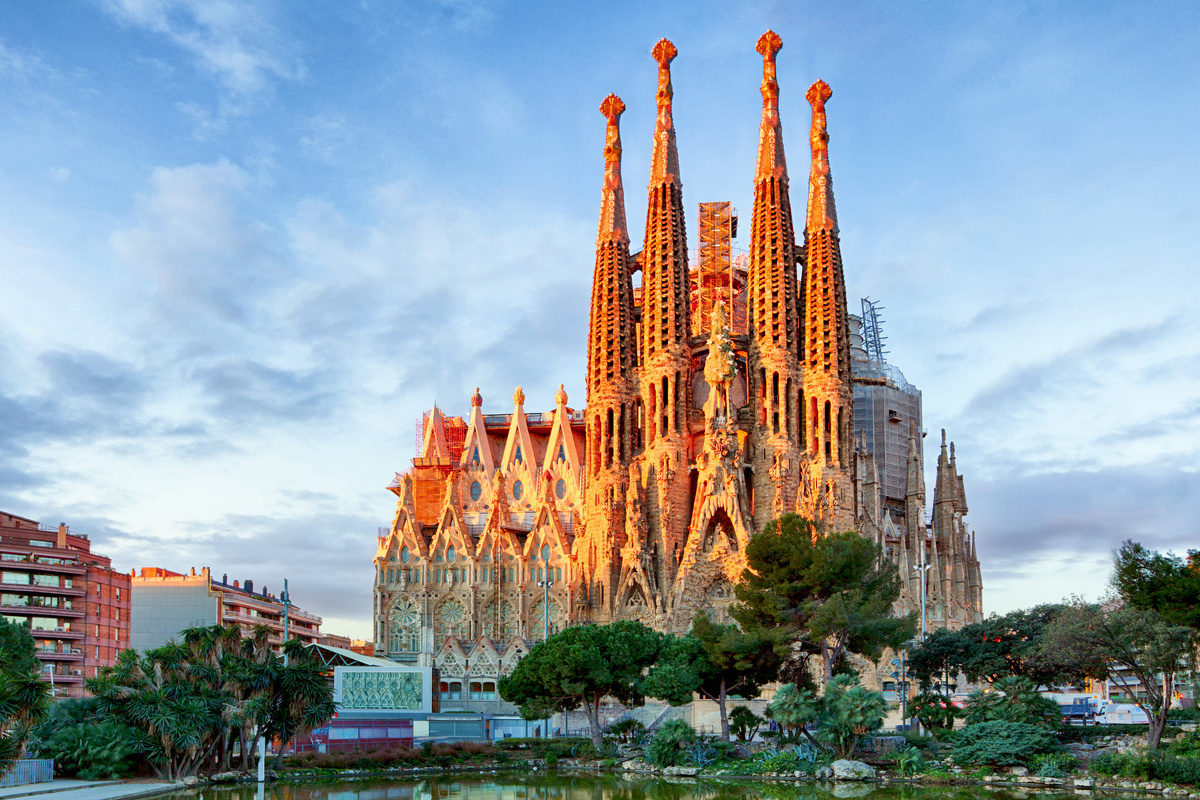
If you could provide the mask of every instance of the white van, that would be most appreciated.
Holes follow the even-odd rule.
[[[1097,724],[1111,725],[1116,724],[1149,724],[1149,719],[1147,713],[1135,704],[1108,703],[1094,719]]]

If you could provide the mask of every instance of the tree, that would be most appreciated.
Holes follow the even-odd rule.
[[[966,704],[964,716],[968,725],[994,721],[1014,722],[1056,728],[1061,722],[1061,713],[1056,703],[1038,692],[1036,686],[1027,678],[1020,676],[1008,676],[997,681],[990,692],[976,691],[970,695]]]
[[[41,666],[35,655],[34,641],[28,630],[23,626],[0,619],[0,775],[6,773],[23,754],[33,727],[45,714],[49,706],[50,687],[40,679]]]
[[[278,739],[283,743],[332,717],[332,693],[317,662],[308,656],[297,640],[286,642],[289,664],[285,667],[269,646],[267,629],[256,630],[251,639],[244,640],[239,629],[215,627],[185,630],[182,643],[172,643],[141,653],[131,650],[119,654],[115,666],[86,682],[95,697],[102,717],[122,720],[144,733],[151,749],[149,758],[156,773],[162,778],[175,779],[193,774],[217,755],[224,766],[233,736],[241,738],[244,760],[252,750],[259,734]]]
[[[740,603],[731,609],[736,620],[747,630],[756,628],[779,629],[806,654],[820,655],[825,681],[833,677],[835,665],[847,651],[878,659],[885,647],[897,648],[915,632],[915,617],[896,618],[891,615],[892,605],[899,596],[900,582],[896,566],[884,557],[878,545],[852,531],[821,536],[812,522],[789,513],[773,521],[747,544],[746,555],[749,564],[735,590]]]
[[[739,741],[744,742],[752,741],[765,720],[757,715],[747,706],[736,706],[729,714],[729,720],[732,731]]]
[[[923,692],[912,699],[909,703],[910,713],[918,720],[921,725],[930,730],[947,730],[953,728],[954,721],[958,715],[958,710],[945,695],[929,692]]]
[[[726,702],[730,695],[750,699],[758,696],[762,685],[775,680],[781,660],[780,651],[786,649],[771,632],[760,628],[743,631],[735,625],[713,623],[703,611],[694,618],[691,633],[682,637],[670,637],[661,657],[642,682],[640,687],[643,694],[666,700],[673,705],[690,703],[694,691],[716,702],[719,710],[723,740],[728,741],[731,734]]]
[[[881,693],[868,691],[859,684],[857,677],[842,674],[834,676],[826,685],[824,694],[820,699],[808,690],[789,684],[782,686],[768,705],[766,715],[788,730],[802,732],[809,737],[805,725],[810,722],[818,722],[821,736],[831,744],[841,757],[846,758],[853,754],[860,736],[879,730],[882,726],[887,706]]]
[[[980,622],[965,626],[958,631],[938,630],[927,637],[924,642],[909,654],[909,669],[926,689],[936,677],[948,683],[953,675],[961,671],[970,679],[995,682],[1007,676],[1024,676],[1036,685],[1048,687],[1063,683],[1077,683],[1086,677],[1086,670],[1081,670],[1078,662],[1066,661],[1042,647],[1042,636],[1064,606],[1060,604],[1044,604],[1035,607],[992,616]]]
[[[820,724],[820,735],[831,743],[840,758],[849,758],[853,756],[861,736],[877,731],[882,727],[887,705],[881,693],[869,691],[860,685],[857,678],[849,675],[836,675],[826,685],[821,705]]]
[[[331,691],[315,654],[299,640],[293,639],[283,645],[288,662],[276,670],[277,677],[271,687],[269,707],[262,733],[270,739],[276,739],[280,742],[276,755],[277,766],[287,744],[294,739],[308,734],[315,728],[328,722],[336,710]]]
[[[775,721],[786,731],[790,731],[794,736],[796,732],[804,731],[807,723],[816,721],[821,712],[821,702],[811,690],[791,684],[785,684],[778,689],[766,709],[767,718]]]
[[[907,672],[916,679],[923,690],[929,690],[936,679],[945,688],[951,681],[951,677],[955,675],[962,669],[965,654],[970,646],[969,640],[961,631],[939,628],[931,633],[915,648],[909,651],[907,657]]]
[[[1076,602],[1062,612],[1046,635],[1044,645],[1062,659],[1073,659],[1090,670],[1095,678],[1108,678],[1120,686],[1148,716],[1147,747],[1155,750],[1160,742],[1174,692],[1175,676],[1179,672],[1194,668],[1195,652],[1195,632],[1190,627],[1172,624],[1156,611],[1127,605],[1106,609],[1099,605]]]
[[[1200,630],[1200,550],[1189,550],[1187,560],[1170,553],[1164,555],[1147,549],[1142,545],[1127,539],[1115,554],[1113,586],[1128,605],[1139,608],[1156,610],[1167,622]]]
[[[599,706],[604,697],[610,696],[627,706],[641,706],[645,700],[639,686],[646,672],[657,661],[667,638],[637,621],[620,621],[610,625],[581,625],[569,627],[534,646],[510,674],[499,682],[499,690],[502,698],[519,706],[524,719],[543,719],[555,713],[583,707],[589,719],[593,744],[599,750],[604,743],[599,718]]]

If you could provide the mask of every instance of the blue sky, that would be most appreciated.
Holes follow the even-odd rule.
[[[0,509],[85,531],[119,568],[203,566],[275,588],[288,576],[296,602],[326,618],[326,629],[368,636],[374,533],[394,512],[386,484],[412,457],[415,419],[433,402],[460,414],[477,384],[490,411],[506,411],[514,385],[524,385],[529,409],[550,408],[559,382],[582,404],[586,318],[605,135],[598,102],[611,91],[623,97],[624,177],[633,238],[644,216],[656,76],[649,48],[663,35],[675,41],[675,112],[686,204],[727,199],[748,216],[760,103],[756,39],[768,26],[780,33],[781,112],[799,210],[807,167],[807,86],[819,77],[831,84],[830,146],[849,296],[882,302],[892,361],[924,392],[926,426],[956,440],[984,570],[986,609],[996,611],[1104,591],[1112,551],[1125,537],[1177,552],[1200,543],[1200,327],[1193,309],[1199,289],[1200,6],[1186,1],[1122,4],[1049,2],[813,3],[223,2],[219,0],[100,0],[0,4]]]

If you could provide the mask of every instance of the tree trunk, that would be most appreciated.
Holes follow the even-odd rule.
[[[730,740],[730,733],[726,702],[727,698],[725,681],[722,677],[719,694],[717,701],[719,707],[721,727],[722,739],[727,742]]]
[[[593,702],[585,697],[584,702],[585,710],[588,716],[591,733],[592,744],[598,753],[603,749],[603,734],[599,722],[599,717],[598,708],[601,698],[596,696]]]

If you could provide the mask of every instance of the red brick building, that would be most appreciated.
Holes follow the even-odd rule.
[[[129,575],[111,569],[111,558],[93,552],[87,535],[72,533],[66,523],[53,527],[0,511],[0,611],[7,620],[27,627],[33,636],[44,679],[53,684],[55,696],[82,697],[84,678],[95,676],[101,667],[113,665],[118,654],[129,647],[131,586]]]

